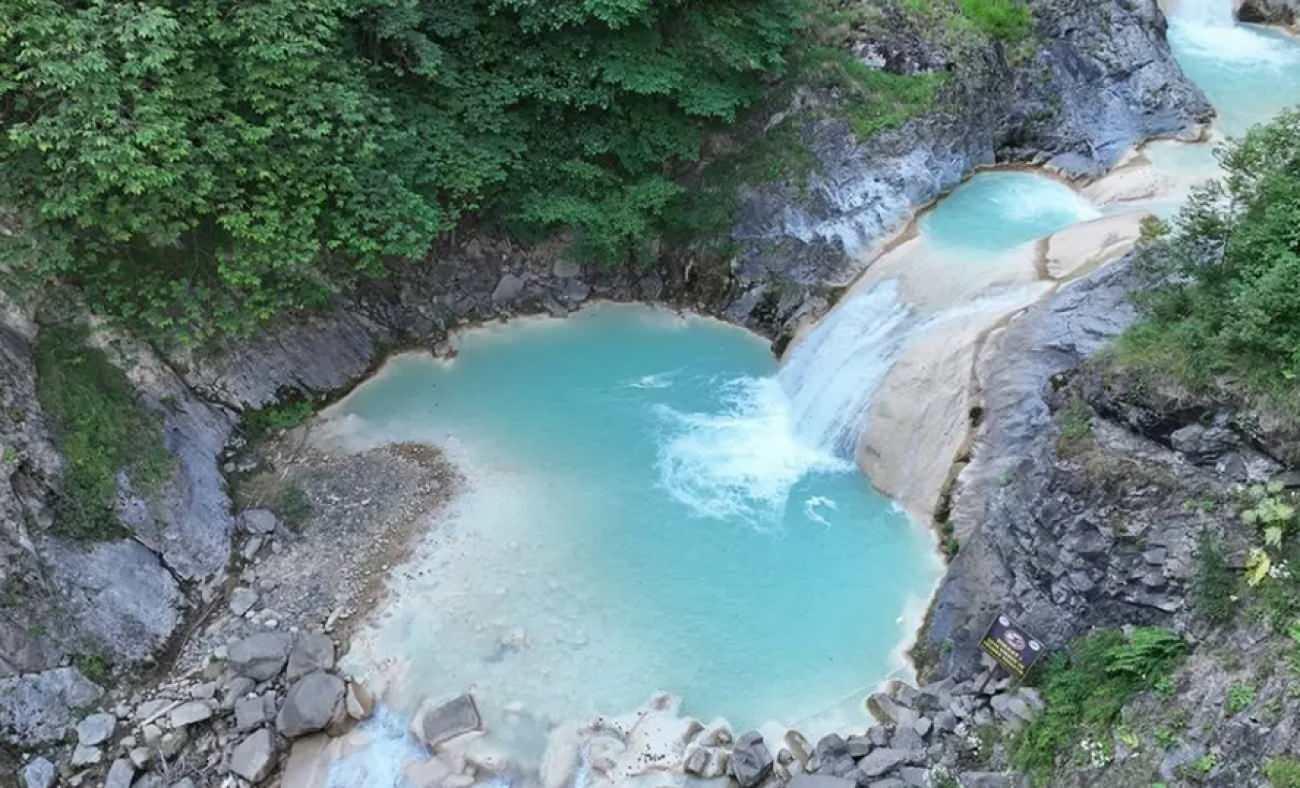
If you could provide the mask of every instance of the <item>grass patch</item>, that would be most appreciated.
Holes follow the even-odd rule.
[[[1153,688],[1159,680],[1172,672],[1185,653],[1185,643],[1172,631],[1156,628],[1137,628],[1128,639],[1117,630],[1100,631],[1076,640],[1068,650],[1053,657],[1039,675],[1038,680],[1047,707],[1044,713],[1018,736],[1011,748],[1012,765],[1027,774],[1035,785],[1048,785],[1059,761],[1093,756],[1082,747],[1084,742],[1109,743],[1112,730],[1124,705],[1138,693]]]
[[[1192,584],[1192,599],[1194,610],[1211,624],[1222,625],[1231,620],[1237,609],[1237,603],[1231,600],[1238,590],[1238,576],[1227,564],[1219,541],[1207,532],[1201,536],[1196,554],[1197,565]]]
[[[63,325],[44,328],[39,334],[35,352],[38,400],[52,423],[55,439],[67,463],[56,503],[55,533],[82,540],[107,540],[126,534],[116,515],[117,473],[124,469],[138,492],[151,493],[172,473],[173,461],[163,444],[160,419],[141,408],[124,373],[109,362],[103,351],[88,346],[85,327]]]
[[[111,678],[111,666],[105,658],[98,654],[79,654],[72,658],[73,665],[81,674],[94,683],[103,687],[108,686]]]
[[[1229,714],[1235,715],[1247,709],[1255,702],[1255,689],[1252,685],[1238,683],[1231,686],[1228,691],[1225,706]]]
[[[804,50],[796,66],[799,79],[813,86],[846,94],[841,99],[841,110],[859,141],[865,141],[883,131],[901,126],[906,121],[935,107],[940,88],[946,80],[946,74],[941,72],[910,74],[897,74],[869,66],[856,58],[853,53],[839,46],[813,45]]]
[[[300,425],[313,415],[315,408],[311,400],[300,400],[244,412],[241,422],[241,427],[249,441],[256,441],[281,430],[288,430]]]
[[[302,488],[296,484],[290,483],[283,487],[276,496],[271,508],[284,523],[293,530],[300,530],[310,517],[313,511],[313,506],[310,499]]]
[[[1029,7],[1021,0],[959,0],[959,6],[963,15],[968,19],[983,33],[994,39],[1010,43],[1019,42],[1029,37],[1033,29],[1033,19]]]
[[[1057,445],[1058,453],[1064,456],[1070,456],[1081,450],[1093,434],[1093,411],[1081,398],[1075,397],[1057,413],[1057,421],[1061,430]]]
[[[1265,766],[1265,774],[1272,788],[1300,788],[1300,760],[1286,756],[1270,759]]]

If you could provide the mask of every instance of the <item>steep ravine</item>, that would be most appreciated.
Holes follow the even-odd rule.
[[[686,253],[643,271],[611,272],[575,264],[544,249],[521,249],[504,240],[480,238],[437,252],[426,265],[408,268],[392,281],[364,287],[327,313],[288,321],[255,338],[211,351],[162,353],[102,326],[91,335],[129,378],[144,407],[161,419],[167,448],[177,461],[159,496],[134,495],[129,476],[119,477],[121,513],[132,534],[127,538],[84,546],[52,534],[50,500],[63,466],[35,395],[33,349],[41,322],[65,317],[4,302],[0,329],[1,441],[5,450],[0,498],[0,587],[22,602],[0,605],[0,737],[23,749],[56,743],[97,693],[69,663],[75,657],[96,656],[124,670],[156,660],[194,618],[223,594],[235,518],[220,464],[240,413],[288,397],[329,395],[352,386],[395,346],[437,346],[454,327],[526,313],[565,313],[593,299],[659,301],[712,313],[779,338],[823,312],[862,266],[860,252],[882,243],[915,209],[953,187],[978,164],[1029,160],[1079,177],[1100,175],[1137,141],[1189,132],[1209,114],[1201,94],[1183,79],[1164,40],[1164,20],[1153,0],[1112,5],[1073,0],[1034,0],[1038,44],[1028,53],[1012,53],[991,44],[977,59],[952,62],[940,43],[902,22],[877,34],[854,33],[856,52],[870,62],[902,63],[904,68],[953,70],[939,109],[862,145],[833,113],[809,113],[801,131],[820,164],[806,186],[771,184],[750,190],[733,236],[740,248],[725,272],[709,268]],[[938,613],[927,637],[942,633]]]

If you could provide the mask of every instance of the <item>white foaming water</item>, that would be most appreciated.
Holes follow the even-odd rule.
[[[1237,24],[1233,12],[1231,0],[1180,0],[1170,16],[1171,36],[1184,55],[1207,57],[1221,62],[1229,67],[1282,68],[1297,65],[1297,48],[1283,37],[1261,35],[1257,30]]]
[[[737,519],[764,530],[781,524],[792,487],[810,473],[851,471],[852,465],[824,449],[822,445],[802,440],[786,393],[775,378],[742,378],[723,384],[725,408],[720,412],[684,413],[663,404],[654,408],[668,432],[661,444],[657,463],[661,487],[699,517],[717,520]]]
[[[408,765],[428,758],[428,753],[408,734],[404,720],[384,706],[376,706],[375,715],[358,729],[368,736],[366,747],[347,756],[332,765],[329,775],[329,788],[403,788],[409,783],[403,778],[403,771]]]
[[[905,342],[919,321],[900,299],[896,281],[884,281],[862,292],[853,293],[817,324],[810,334],[793,348],[776,378],[789,398],[794,429],[799,439],[829,454],[843,458],[852,457],[873,393],[885,377]]]

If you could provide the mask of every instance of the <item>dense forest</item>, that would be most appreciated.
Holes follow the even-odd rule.
[[[394,260],[417,259],[466,220],[529,240],[563,231],[581,255],[614,265],[642,258],[665,228],[700,227],[695,213],[717,209],[714,195],[692,202],[681,175],[700,160],[706,134],[734,123],[795,68],[850,91],[860,137],[897,124],[933,102],[938,78],[868,69],[834,45],[846,11],[830,0],[475,0],[449,4],[394,0],[226,3],[213,0],[128,3],[13,0],[0,33],[0,163],[6,171],[0,194],[15,229],[3,251],[11,282],[78,284],[94,308],[164,333],[199,338],[214,331],[244,331],[286,309],[319,305],[360,276],[377,276]],[[1026,35],[1031,21],[1023,0],[893,0],[883,4],[1002,39]],[[790,156],[788,135],[774,145]]]

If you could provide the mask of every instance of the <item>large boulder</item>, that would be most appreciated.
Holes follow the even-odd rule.
[[[286,680],[292,682],[303,676],[316,671],[328,671],[333,669],[335,661],[334,643],[328,636],[312,633],[304,633],[297,638],[289,655],[286,671]]]
[[[345,691],[345,684],[339,677],[318,670],[305,676],[291,686],[276,720],[276,727],[285,737],[294,738],[324,730],[337,718],[342,716]]]
[[[265,779],[274,766],[277,753],[275,738],[269,729],[263,728],[251,734],[238,744],[231,755],[229,765],[230,771],[251,783],[256,784]]]
[[[464,694],[444,703],[439,704],[426,700],[417,711],[411,723],[411,730],[414,736],[431,748],[458,736],[481,729],[482,721],[472,694]]]
[[[73,722],[73,710],[86,707],[96,701],[103,691],[74,668],[67,667],[26,675],[0,679],[0,739],[8,740],[22,748],[60,740]]]
[[[293,641],[291,635],[275,632],[259,633],[231,645],[228,650],[228,659],[230,667],[235,674],[258,681],[265,681],[277,676],[285,666]]]
[[[132,788],[136,770],[134,765],[127,759],[119,758],[113,762],[105,778],[102,788]]]
[[[742,788],[752,788],[760,783],[773,771],[773,759],[760,733],[752,731],[743,735],[738,741],[731,755],[731,773]]]
[[[37,757],[28,763],[21,772],[22,780],[22,788],[50,788],[54,785],[56,770],[52,762],[42,757]]]

